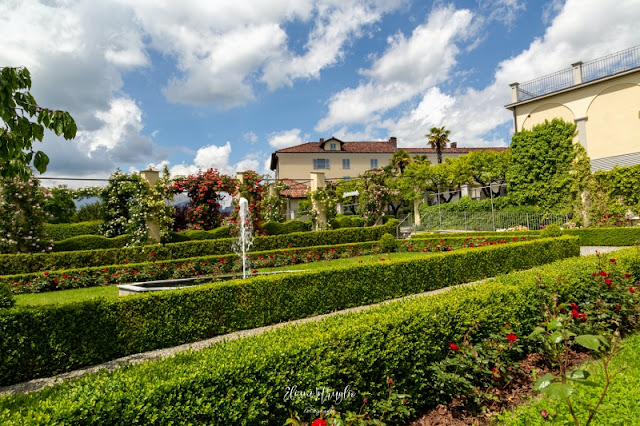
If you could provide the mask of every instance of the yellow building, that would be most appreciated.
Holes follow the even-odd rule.
[[[327,180],[347,179],[356,177],[369,170],[378,169],[388,165],[394,153],[399,150],[396,137],[392,137],[387,141],[345,142],[333,137],[327,140],[321,139],[317,142],[308,142],[304,144],[278,150],[272,154],[270,167],[275,173],[275,178],[283,180],[287,179],[302,181],[309,180],[310,172],[322,172]],[[443,158],[454,158],[477,150],[503,150],[507,148],[458,148],[455,142],[448,147],[442,149]],[[410,155],[426,155],[432,164],[437,164],[437,156],[435,148],[426,148],[402,148]]]
[[[513,111],[515,132],[527,129],[554,118],[560,118],[568,122],[575,122],[577,126],[577,139],[585,148],[591,160],[592,170],[611,170],[615,165],[624,166],[640,164],[640,45],[626,50],[584,63],[578,62],[566,69],[522,84],[516,83],[511,84],[513,102],[505,107]]]

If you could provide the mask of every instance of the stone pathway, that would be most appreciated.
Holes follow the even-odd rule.
[[[68,379],[76,378],[102,369],[113,370],[123,365],[134,364],[171,356],[179,352],[191,350],[196,351],[204,349],[224,340],[231,340],[260,334],[266,331],[290,325],[300,324],[312,321],[318,321],[331,316],[352,312],[360,312],[378,306],[401,300],[438,294],[448,291],[453,287],[445,287],[441,289],[384,301],[376,304],[355,307],[330,313],[252,329],[239,331],[192,343],[125,356],[102,364],[61,374],[53,377],[36,379],[29,381],[0,388],[0,396],[10,394],[25,393],[38,391]],[[596,252],[605,253],[621,249],[626,247],[581,247],[581,256],[596,254]],[[478,281],[459,285],[454,287],[471,286],[486,280]]]

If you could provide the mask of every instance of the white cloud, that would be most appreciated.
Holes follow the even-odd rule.
[[[301,131],[300,129],[295,128],[288,130],[271,134],[269,137],[269,145],[274,148],[280,149],[301,144],[304,143],[300,135]]]
[[[389,46],[382,56],[374,61],[371,68],[360,72],[370,80],[354,88],[348,88],[332,96],[329,101],[329,110],[327,116],[320,120],[315,128],[319,131],[326,131],[341,124],[358,123],[368,123],[379,120],[379,115],[411,99],[426,89],[443,81],[448,77],[456,62],[456,56],[460,51],[456,43],[468,37],[472,14],[467,10],[455,10],[451,7],[435,9],[430,15],[427,22],[415,28],[409,38],[400,33],[389,39]]]
[[[480,9],[484,11],[488,11],[488,21],[498,21],[508,26],[512,26],[520,13],[524,12],[526,9],[526,5],[524,0],[480,0]]]
[[[245,141],[249,141],[250,143],[254,143],[258,141],[258,137],[254,132],[250,131],[243,133],[243,138]]]
[[[293,52],[287,51],[267,62],[261,79],[273,90],[284,85],[291,86],[294,80],[300,78],[318,78],[321,70],[340,61],[345,56],[345,45],[354,39],[362,36],[364,29],[381,20],[384,14],[401,6],[404,0],[370,2],[360,1],[349,1],[323,0],[318,2],[314,29],[309,33],[304,55],[297,55]]]

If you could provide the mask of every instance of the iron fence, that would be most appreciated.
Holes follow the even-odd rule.
[[[570,221],[568,215],[558,214],[521,213],[483,212],[448,212],[430,212],[421,217],[420,225],[414,225],[414,231],[443,231],[448,232],[471,231],[480,231],[484,232],[506,230],[540,230],[545,226],[551,224],[556,224],[561,226]]]
[[[635,68],[640,66],[640,46],[636,46],[613,54],[584,63],[582,67],[583,82],[591,81],[600,78]]]
[[[522,101],[530,99],[570,87],[574,84],[573,73],[573,68],[569,68],[523,83],[518,86],[518,91],[519,93],[518,100]]]

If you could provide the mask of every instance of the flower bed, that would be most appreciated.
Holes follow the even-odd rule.
[[[558,275],[564,277],[558,284],[558,297],[581,304],[588,299],[595,265],[593,258],[578,258],[559,262],[529,271],[509,274],[470,288],[464,288],[438,295],[395,302],[360,313],[333,317],[319,322],[289,327],[253,337],[227,342],[196,353],[190,353],[105,374],[87,376],[43,392],[20,397],[0,399],[0,420],[17,423],[37,420],[44,423],[83,421],[89,411],[95,423],[166,423],[173,421],[214,424],[283,424],[292,412],[302,413],[310,405],[319,410],[337,404],[333,401],[318,402],[305,397],[283,400],[287,387],[295,386],[301,391],[323,387],[342,390],[347,384],[357,395],[341,401],[340,410],[358,412],[365,397],[369,401],[386,400],[388,378],[392,379],[398,391],[410,395],[406,400],[407,416],[395,418],[392,424],[406,423],[407,418],[452,395],[437,395],[432,386],[434,364],[444,360],[451,351],[449,343],[462,341],[466,332],[477,323],[475,338],[480,338],[501,330],[505,323],[510,323],[513,334],[520,336],[530,333],[543,318],[539,282],[556,283]],[[537,242],[466,252],[471,255],[540,244]],[[627,250],[617,255],[622,268],[627,260],[638,257],[638,251]],[[452,258],[461,253],[439,255]]]
[[[0,255],[0,275],[25,273],[55,269],[63,269],[83,267],[122,264],[126,259],[130,262],[144,262],[154,260],[180,259],[205,255],[220,255],[233,253],[232,244],[236,240],[229,238],[210,240],[192,241],[162,245],[153,245],[138,247],[128,247],[113,249],[76,251],[29,255]],[[266,237],[255,237],[252,249],[258,251],[281,249],[289,247],[303,247],[339,244],[377,240],[385,233],[394,233],[398,221],[394,219],[384,225],[365,228],[350,228],[331,231],[322,231],[295,233]]]
[[[580,254],[576,238],[562,237],[434,254],[420,259],[337,268],[333,267],[318,271],[255,277],[250,280],[236,280],[189,289],[112,300],[98,299],[71,304],[18,308],[0,311],[0,384],[8,384],[70,370],[83,366],[95,364],[133,353],[190,342],[241,329],[253,328],[375,302],[476,280],[518,269],[523,269]]]
[[[136,282],[217,275],[241,271],[242,265],[241,259],[236,255],[222,255],[137,263],[130,263],[126,259],[124,264],[72,269],[46,271],[35,273],[13,275],[2,277],[0,281],[7,283],[14,294],[30,293]],[[377,241],[329,246],[323,246],[248,253],[249,263],[255,269],[278,267],[336,259],[342,257],[351,257],[379,253],[381,250]],[[406,240],[398,244],[397,250],[401,252],[429,252],[450,251],[455,249],[481,247],[528,240],[523,236],[514,240],[463,237],[444,238],[431,240],[423,239],[414,241]],[[153,258],[156,254],[152,252],[148,255]]]

